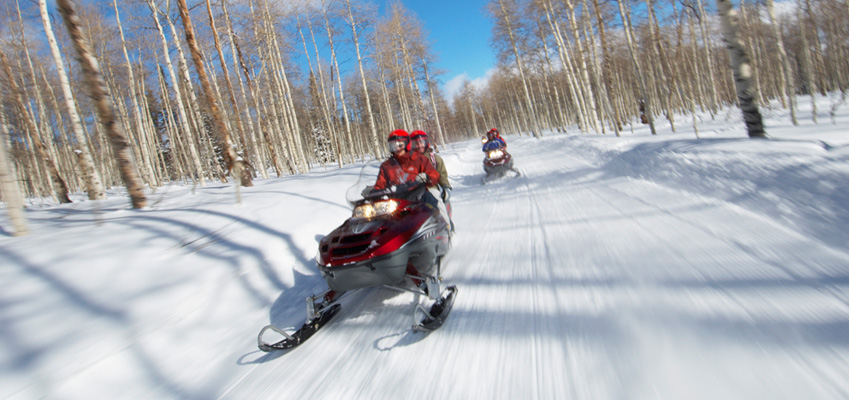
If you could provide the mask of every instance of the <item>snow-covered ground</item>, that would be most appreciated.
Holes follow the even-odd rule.
[[[460,288],[454,309],[443,328],[427,335],[410,331],[412,295],[381,288],[359,290],[345,300],[340,314],[312,339],[293,351],[265,354],[256,349],[256,334],[267,323],[293,328],[303,322],[305,297],[326,287],[313,263],[318,240],[349,216],[344,190],[356,182],[361,165],[315,170],[308,174],[261,181],[242,191],[243,203],[235,206],[233,186],[217,184],[195,189],[174,185],[149,194],[150,208],[132,211],[128,199],[116,194],[101,203],[82,200],[61,206],[32,201],[26,213],[32,235],[14,238],[4,208],[0,208],[0,398],[123,399],[306,399],[559,398],[588,399],[849,399],[849,132],[849,106],[844,104],[833,121],[826,112],[830,99],[819,97],[820,124],[811,123],[808,99],[801,99],[800,126],[791,126],[786,111],[763,109],[772,140],[747,140],[738,109],[724,109],[714,119],[702,115],[698,140],[687,117],[679,117],[677,134],[659,120],[660,135],[650,136],[644,126],[627,127],[622,136],[550,133],[541,139],[508,135],[509,148],[524,176],[483,184],[479,141],[458,142],[442,152],[452,179],[456,234],[445,264],[445,279]]]

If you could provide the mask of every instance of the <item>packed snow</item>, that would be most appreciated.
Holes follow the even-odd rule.
[[[48,200],[29,200],[26,212],[31,235],[13,238],[4,205],[0,210],[0,398],[123,399],[402,399],[519,399],[849,399],[849,142],[849,105],[840,105],[833,117],[828,110],[840,98],[818,97],[819,123],[810,121],[810,98],[800,98],[800,126],[792,126],[786,109],[762,108],[771,140],[748,140],[739,110],[727,107],[714,116],[699,114],[697,135],[688,116],[678,116],[675,134],[664,121],[658,121],[659,135],[650,135],[645,125],[626,125],[621,135],[546,132],[545,137],[505,136],[521,176],[482,184],[482,155],[478,139],[451,144],[441,151],[454,187],[452,202],[456,233],[444,265],[445,281],[460,288],[453,311],[441,329],[428,334],[411,332],[413,295],[384,288],[362,289],[342,301],[342,311],[310,340],[294,350],[266,353],[257,350],[256,334],[266,324],[293,329],[305,320],[305,297],[327,288],[314,263],[318,240],[351,215],[344,191],[356,182],[364,164],[316,167],[308,174],[255,181],[256,186],[241,189],[242,203],[236,204],[233,184],[211,184],[201,189],[178,183],[149,192],[149,208],[132,211],[128,198],[118,190],[99,203],[76,194],[73,204],[57,205]]]

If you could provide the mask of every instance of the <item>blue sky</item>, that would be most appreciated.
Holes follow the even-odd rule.
[[[494,53],[489,43],[492,27],[491,19],[482,12],[487,0],[403,0],[404,6],[415,14],[422,23],[425,30],[439,59],[437,67],[445,72],[440,78],[443,88],[450,99],[452,93],[462,82],[464,78],[474,82],[486,80],[487,71],[494,68],[496,63]],[[375,3],[381,6],[381,15],[386,15],[383,11],[392,0],[375,0]]]
[[[446,96],[450,100],[454,92],[466,78],[479,86],[486,81],[487,72],[495,67],[495,55],[489,43],[492,27],[489,17],[484,14],[483,9],[488,0],[403,0],[400,2],[420,20],[438,58],[437,68],[444,72],[439,79]],[[390,3],[397,0],[367,0],[380,7],[380,15],[384,16]],[[111,13],[111,0],[78,0],[104,3],[103,10]],[[48,0],[48,8],[57,16],[55,9],[55,0]],[[122,18],[129,18],[124,10]],[[40,19],[34,22],[40,26]]]

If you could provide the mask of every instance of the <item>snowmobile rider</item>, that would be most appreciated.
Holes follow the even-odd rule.
[[[439,179],[439,174],[430,162],[423,156],[410,150],[411,143],[409,133],[403,130],[394,130],[388,137],[387,145],[391,156],[381,164],[377,179],[373,187],[374,190],[383,190],[390,186],[413,182],[424,183],[427,187],[436,186]],[[425,203],[438,208],[440,203],[429,190],[422,195],[422,199]],[[324,296],[322,306],[326,306],[342,293],[333,290],[329,290]],[[447,216],[443,205],[440,210],[443,216]]]
[[[482,151],[486,153],[486,152],[500,148],[506,148],[506,142],[498,135],[497,130],[494,128],[486,133],[486,142],[483,144]]]
[[[413,152],[422,155],[432,164],[439,174],[439,188],[433,187],[428,188],[432,195],[441,200],[438,205],[440,211],[449,222],[453,231],[453,223],[445,205],[448,202],[452,188],[449,181],[446,167],[444,161],[439,155],[435,154],[434,150],[430,145],[428,134],[420,130],[416,130],[410,133],[412,141],[411,145]]]
[[[403,130],[394,130],[388,137],[387,145],[391,156],[381,164],[377,179],[374,185],[374,190],[382,190],[389,186],[418,181],[428,186],[436,186],[439,179],[439,174],[430,162],[420,154],[410,151],[411,146],[409,133]]]
[[[443,191],[443,200],[447,200],[450,195],[451,186],[448,178],[448,174],[443,159],[435,153],[433,147],[431,147],[429,137],[427,133],[421,130],[417,130],[410,133],[412,144],[412,150],[426,157],[436,169],[440,176],[438,184]],[[445,194],[446,190],[448,194]]]

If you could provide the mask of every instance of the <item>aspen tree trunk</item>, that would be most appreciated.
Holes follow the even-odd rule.
[[[62,157],[56,158],[64,170],[66,177],[69,172],[74,181],[71,190],[72,192],[74,187],[80,190],[87,188],[85,183],[81,181],[80,177],[74,174],[75,169],[72,161],[78,158],[75,154],[75,149],[66,144],[74,141],[72,133],[67,132],[67,138],[64,134],[66,133],[66,126],[65,121],[60,111],[61,107],[53,89],[51,86],[44,70],[44,66],[40,66],[41,77],[44,82],[51,101],[57,122],[59,131],[57,136],[65,140],[65,144],[60,145],[60,150],[63,151]]]
[[[187,59],[180,40],[180,36],[168,9],[163,15],[173,38],[174,46],[177,52],[178,76],[182,79],[173,82],[175,87],[182,85],[183,103],[187,106],[188,124],[194,128],[188,132],[191,141],[197,145],[200,156],[199,162],[206,167],[204,171],[208,179],[212,180],[217,174],[224,183],[228,181],[221,168],[220,163],[216,162],[217,157],[205,123],[206,118],[203,114],[202,105],[196,94]],[[166,5],[170,4],[169,0]]]
[[[584,104],[580,99],[578,93],[579,86],[576,81],[571,65],[572,65],[567,49],[564,38],[560,30],[560,25],[555,14],[553,16],[553,7],[549,0],[543,2],[546,14],[546,19],[556,40],[558,47],[558,54],[569,82],[568,86],[573,106],[577,108],[577,120],[579,128],[582,132],[588,132],[588,118],[585,111]]]
[[[480,132],[477,125],[476,117],[476,113],[473,106],[473,102],[471,96],[470,96],[468,100],[469,109],[470,113],[470,117],[472,122],[474,132]]]
[[[327,13],[327,9],[324,0],[321,0],[322,11],[328,38],[328,42],[331,53],[331,66],[335,68],[339,94],[339,99],[341,104],[345,130],[347,143],[347,147],[349,150],[350,161],[353,163],[355,159],[353,144],[354,143],[350,123],[350,119],[348,115],[347,105],[344,96],[344,91],[342,83],[341,73],[338,64],[332,30]]]
[[[424,111],[424,105],[415,74],[410,56],[406,38],[403,33],[399,33],[399,42],[401,46],[403,65],[403,71],[407,78],[406,80],[410,87],[411,96],[416,100],[418,111],[415,113],[416,119],[415,126],[422,126],[425,118]],[[399,27],[399,32],[403,32],[403,27]]]
[[[676,29],[676,42],[675,57],[673,63],[675,67],[677,79],[684,82],[685,86],[685,93],[681,97],[681,102],[686,102],[690,113],[696,138],[699,139],[698,120],[696,112],[694,80],[686,74],[686,67],[693,65],[688,58],[686,49],[684,47],[683,19],[684,15],[679,13],[677,6],[673,5],[674,13],[674,17],[677,22],[675,27]],[[689,27],[692,28],[692,24],[688,23]],[[679,105],[683,108],[683,104]]]
[[[141,80],[138,88],[140,102],[138,110],[142,121],[143,127],[142,131],[148,133],[147,137],[150,143],[153,160],[152,162],[160,186],[166,181],[171,181],[166,165],[162,150],[162,140],[153,122],[150,113],[146,111],[151,109],[146,95],[145,97],[146,90],[144,72]]]
[[[638,58],[636,52],[630,20],[625,10],[621,1],[616,3],[618,3],[620,12],[623,22],[623,29],[628,45],[632,63],[634,68],[642,99],[641,100],[645,106],[645,111],[652,136],[656,134],[654,123],[654,118],[652,110],[651,101],[648,97],[648,92],[644,80],[644,74]]]
[[[79,167],[86,182],[86,189],[89,200],[101,200],[106,198],[100,174],[95,167],[93,159],[88,146],[88,140],[83,131],[80,117],[76,109],[75,98],[71,89],[68,77],[65,71],[63,62],[49,18],[47,10],[46,0],[39,0],[39,5],[42,21],[59,78],[65,101],[66,108],[69,116],[78,154]]]
[[[307,21],[315,51],[318,74],[319,79],[318,83],[320,106],[328,131],[329,138],[331,143],[331,147],[337,160],[338,166],[341,168],[343,164],[342,156],[338,142],[338,133],[336,132],[335,125],[331,116],[329,103],[326,92],[326,85],[324,77],[323,69],[321,65],[317,44],[311,22],[307,16]],[[300,25],[298,29],[304,44],[305,53],[308,58],[308,63],[312,72],[312,65],[309,61],[309,53],[303,33],[300,32]]]
[[[591,87],[595,87],[593,91],[597,97],[598,109],[597,116],[599,120],[598,124],[602,134],[606,134],[605,123],[609,121],[612,111],[610,107],[609,96],[606,91],[606,87],[602,83],[603,77],[597,51],[598,47],[596,43],[595,36],[593,32],[589,6],[586,0],[582,0],[582,19],[583,32],[585,39],[589,41],[588,46],[589,52],[588,56],[590,65]]]
[[[16,179],[16,173],[14,164],[9,156],[9,139],[10,135],[4,114],[0,108],[0,192],[2,192],[4,201],[7,205],[6,210],[10,221],[14,229],[13,236],[24,236],[29,233],[24,213],[24,203]]]
[[[413,126],[412,116],[409,107],[409,103],[404,92],[403,83],[404,82],[402,68],[401,68],[397,52],[393,52],[394,60],[395,62],[393,70],[396,90],[401,111],[401,118],[403,126],[406,128]]]
[[[663,40],[658,32],[660,28],[654,13],[654,2],[651,0],[645,0],[647,7],[649,21],[648,22],[651,39],[651,47],[657,62],[660,66],[661,73],[659,89],[661,102],[673,133],[676,131],[674,117],[675,112],[672,103],[672,98],[675,94],[674,82],[675,78],[671,66],[669,65],[667,55],[663,45]],[[679,98],[679,104],[681,103]]]
[[[744,35],[741,39],[745,45],[747,53],[751,55],[753,68],[752,73],[753,90],[755,94],[755,98],[760,102],[767,102],[768,95],[765,95],[763,91],[764,83],[770,74],[766,73],[762,77],[758,68],[757,69],[758,61],[764,58],[760,56],[760,49],[764,48],[762,41],[760,39],[760,35],[756,35],[749,40]],[[740,12],[742,33],[747,33],[752,31],[749,24],[745,3],[745,0],[740,0]],[[786,97],[783,89],[777,92],[782,106],[786,108]],[[777,75],[781,81],[780,87],[784,88],[784,77],[783,72]],[[781,69],[783,65],[779,64],[777,68]]]
[[[245,80],[247,80],[250,93],[253,97],[253,89],[251,86],[249,72],[244,64],[242,55],[236,40],[236,35],[234,31],[227,6],[227,0],[222,0],[221,4],[228,32],[228,37],[231,50],[231,56],[235,72],[239,85],[239,90],[241,99],[245,106],[244,113],[244,118],[247,124],[249,144],[253,154],[257,155],[259,171],[264,179],[268,179],[267,162],[264,152],[259,144],[257,137],[257,130],[254,124],[253,118],[250,112],[250,104],[240,70],[240,64],[244,66]]]
[[[543,45],[544,54],[545,58],[544,71],[547,76],[544,80],[546,86],[546,90],[553,93],[553,101],[557,108],[555,123],[559,132],[566,124],[566,118],[562,107],[562,103],[558,89],[558,85],[548,82],[554,78],[555,74],[549,54],[550,54],[547,42],[544,36],[545,34],[543,28],[542,23],[538,21],[538,28],[541,37],[540,39]]]
[[[0,51],[0,61],[2,61],[4,70],[7,76],[9,88],[22,119],[26,125],[26,128],[31,132],[30,137],[33,147],[38,157],[42,159],[44,166],[47,168],[53,188],[53,193],[59,203],[70,203],[72,202],[68,196],[68,188],[66,182],[60,175],[55,163],[49,153],[47,148],[39,136],[39,131],[33,120],[28,114],[25,108],[25,102],[22,91],[17,85],[7,58],[4,52]]]
[[[78,57],[85,81],[85,86],[90,97],[95,105],[95,110],[109,140],[119,166],[119,171],[129,193],[133,208],[144,208],[147,203],[143,188],[136,173],[130,145],[114,116],[114,108],[105,83],[101,75],[99,63],[94,56],[89,44],[82,36],[81,22],[70,0],[57,0],[58,9],[62,15]]]
[[[149,177],[148,181],[152,182],[152,186],[160,186],[161,182],[156,173],[152,164],[156,160],[152,160],[148,153],[150,149],[147,145],[148,139],[147,130],[141,116],[143,112],[139,105],[137,98],[139,94],[136,87],[136,80],[134,76],[133,68],[126,47],[123,28],[121,22],[119,12],[117,5],[117,0],[113,0],[113,4],[120,37],[121,45],[125,59],[129,79],[131,98],[133,106],[133,111],[140,141],[142,145],[142,161]]]
[[[190,168],[188,167],[191,163],[188,159],[188,151],[186,151],[184,145],[181,140],[181,135],[178,134],[179,128],[174,116],[175,113],[172,107],[169,96],[165,95],[162,98],[162,104],[165,114],[165,128],[168,135],[171,146],[170,150],[171,154],[171,165],[176,174],[177,179],[182,179],[189,178],[191,174]],[[156,65],[158,66],[156,74],[160,92],[164,94],[169,92],[165,79],[165,73],[159,62],[158,55],[153,51]]]
[[[352,36],[354,43],[363,91],[365,97],[367,118],[371,132],[371,136],[373,151],[374,158],[380,158],[380,141],[378,135],[377,128],[374,120],[372,108],[363,66],[363,61],[360,49],[359,36],[357,32],[354,17],[350,0],[346,0],[346,4],[348,9],[349,21],[352,32]],[[442,138],[441,128],[439,131],[440,138]],[[437,117],[437,126],[438,124],[438,115]]]
[[[761,115],[751,87],[751,71],[752,67],[744,46],[738,35],[738,29],[739,23],[736,11],[733,8],[730,0],[716,0],[717,6],[721,20],[723,37],[726,44],[731,63],[738,100],[748,132],[749,138],[765,138],[766,136]]]
[[[279,71],[273,75],[281,84],[283,98],[284,114],[289,122],[291,130],[289,138],[292,143],[290,146],[290,158],[296,165],[297,169],[303,172],[308,172],[309,170],[301,138],[300,126],[298,120],[293,98],[293,93],[280,50],[280,45],[274,28],[269,6],[267,1],[264,1],[264,5],[265,25],[269,34],[269,43],[272,44],[271,55],[273,59],[277,60],[273,67]]]
[[[587,117],[591,119],[587,122],[591,124],[596,132],[603,132],[599,122],[599,114],[595,99],[596,96],[592,87],[588,73],[588,68],[585,60],[583,46],[580,40],[580,35],[578,27],[578,23],[574,8],[574,3],[570,0],[564,0],[570,15],[570,25],[577,50],[578,60],[575,60],[581,64],[576,65],[580,71],[581,85],[584,96],[583,100],[587,105]]]
[[[542,137],[534,107],[532,103],[525,73],[525,68],[518,47],[516,39],[514,35],[513,28],[508,14],[504,5],[504,0],[497,0],[501,10],[501,16],[504,20],[507,27],[509,39],[517,64],[522,83],[523,90],[525,99],[525,103],[528,109],[533,136],[537,138]]]
[[[791,120],[794,125],[798,126],[798,122],[796,114],[796,108],[795,81],[793,71],[789,63],[787,54],[785,48],[783,38],[775,15],[774,4],[774,0],[766,0],[767,7],[769,15],[772,34],[775,38],[780,60],[785,77],[783,81],[784,85],[783,90],[788,97],[791,116]]]
[[[268,2],[264,0],[263,4],[265,17],[264,22],[268,38],[268,42],[271,46],[270,51],[270,55],[271,59],[276,60],[272,66],[273,76],[274,80],[279,84],[279,89],[282,96],[280,100],[283,102],[283,112],[290,129],[289,138],[289,155],[288,160],[293,163],[298,170],[305,172],[309,171],[304,151],[304,147],[301,141],[301,131],[293,99],[292,88],[289,84],[289,80],[280,50],[281,46],[278,42],[274,27]]]
[[[177,109],[179,116],[179,122],[183,132],[180,136],[184,137],[194,169],[194,174],[191,179],[203,188],[206,184],[205,173],[200,161],[200,156],[196,145],[197,143],[193,138],[192,130],[189,124],[189,118],[177,75],[170,58],[167,39],[158,17],[159,12],[154,0],[146,0],[151,10],[151,15],[161,39],[163,51],[163,58],[169,73],[175,94],[175,99],[177,103]]]
[[[622,118],[620,114],[620,108],[610,97],[615,98],[613,88],[611,66],[612,63],[608,41],[606,35],[605,25],[601,15],[600,5],[598,0],[593,0],[593,9],[594,9],[601,43],[603,62],[603,66],[602,73],[604,77],[604,82],[608,99],[613,110],[614,124],[616,131],[616,135],[619,136],[622,129]]]
[[[812,26],[813,30],[811,37],[813,43],[812,47],[818,50],[812,53],[813,59],[813,69],[817,72],[815,73],[817,85],[821,91],[820,94],[824,96],[827,94],[827,91],[836,90],[833,88],[843,88],[846,86],[838,81],[835,87],[833,80],[829,79],[824,73],[825,67],[825,62],[823,58],[822,49],[824,48],[819,34],[820,28],[815,24]],[[849,53],[843,52],[844,58],[849,58]],[[839,80],[843,75],[839,74],[836,78]],[[849,66],[845,69],[849,72]]]
[[[696,102],[699,104],[702,111],[706,111],[707,100],[707,96],[703,87],[704,78],[700,67],[699,54],[697,42],[697,38],[695,31],[692,14],[688,14],[688,30],[691,44],[690,47],[691,55],[689,63],[691,68],[692,68],[693,78],[695,82],[695,90]]]
[[[20,9],[20,6],[17,7],[22,46],[31,80],[33,88],[32,88],[35,105],[32,110],[28,110],[26,105],[23,106],[27,116],[36,128],[37,135],[37,139],[41,140],[43,134],[49,139],[42,142],[49,157],[59,165],[54,164],[60,176],[74,175],[74,171],[61,170],[64,164],[59,156],[59,152],[56,150],[53,139],[54,135],[53,128],[43,116],[47,115],[46,108],[41,89],[38,81],[27,41]],[[21,71],[21,92],[24,99],[27,95],[26,82]],[[20,60],[18,60],[20,70],[24,71],[20,64]],[[67,182],[65,180],[66,190],[71,191],[67,187]],[[71,178],[72,185],[76,178]]]
[[[235,91],[232,84],[228,67],[223,55],[221,46],[211,7],[210,1],[206,0],[206,6],[215,47],[220,64],[222,69],[227,91],[229,103],[236,121],[236,127],[237,133],[241,139],[241,143],[243,147],[243,164],[250,165],[251,148],[244,131],[243,123],[241,119],[241,112],[235,98]],[[246,168],[245,174],[252,176],[250,170]]]
[[[426,58],[422,55],[422,64],[428,91],[430,99],[434,114],[435,122],[437,130],[437,138],[439,142],[439,147],[444,148],[446,144],[445,143],[444,135],[442,129],[436,102],[433,93],[433,89],[431,80],[429,75],[427,66],[428,64]]]
[[[814,72],[811,67],[812,66],[809,43],[807,39],[806,24],[800,7],[796,7],[796,14],[799,25],[800,32],[800,36],[802,43],[802,51],[803,64],[806,71],[805,75],[807,88],[811,98],[812,112],[812,121],[818,123],[817,112],[818,114],[816,101],[817,89],[815,81],[812,76]],[[806,6],[807,14],[810,15],[810,9],[809,2],[806,0]]]
[[[704,62],[708,69],[708,84],[707,86],[710,90],[710,104],[711,116],[713,119],[717,111],[717,106],[719,102],[719,98],[716,88],[717,88],[716,77],[713,66],[712,46],[707,28],[707,15],[703,5],[702,0],[696,0],[700,16],[700,28],[703,40],[704,52]]]
[[[256,50],[261,61],[261,68],[252,81],[250,71],[247,67],[244,57],[236,41],[239,61],[247,81],[247,85],[250,92],[257,116],[257,122],[262,132],[262,138],[278,177],[282,175],[283,167],[281,163],[281,157],[278,157],[279,149],[274,145],[279,142],[278,137],[279,127],[276,112],[272,119],[263,100],[263,88],[262,81],[267,73],[267,66],[269,62],[266,48],[268,42],[259,31],[259,27],[264,24],[264,17],[258,17],[252,0],[248,0],[251,19],[250,25],[257,42]],[[273,89],[269,89],[270,94]]]
[[[394,114],[392,111],[389,91],[386,85],[387,80],[385,68],[378,66],[379,70],[380,83],[383,100],[385,108],[385,112],[384,113],[387,117],[389,126],[394,128],[396,126]]]
[[[184,28],[186,40],[199,78],[207,105],[212,115],[214,129],[219,138],[223,157],[226,165],[236,179],[240,179],[240,184],[246,187],[253,186],[251,174],[246,169],[242,160],[237,157],[233,148],[231,138],[225,124],[224,119],[213,94],[211,86],[204,67],[203,59],[195,39],[194,27],[191,21],[185,0],[177,0],[178,7]],[[237,202],[241,202],[240,193],[237,185]]]
[[[85,190],[86,186],[76,172],[74,165],[74,160],[79,159],[73,147],[68,144],[73,142],[72,134],[66,131],[66,126],[64,122],[58,100],[44,70],[43,64],[40,68],[41,77],[51,101],[52,108],[57,119],[58,132],[51,133],[54,141],[61,137],[62,142],[58,145],[57,153],[53,156],[59,164],[60,175],[65,176],[70,176],[69,189],[70,192]]]

